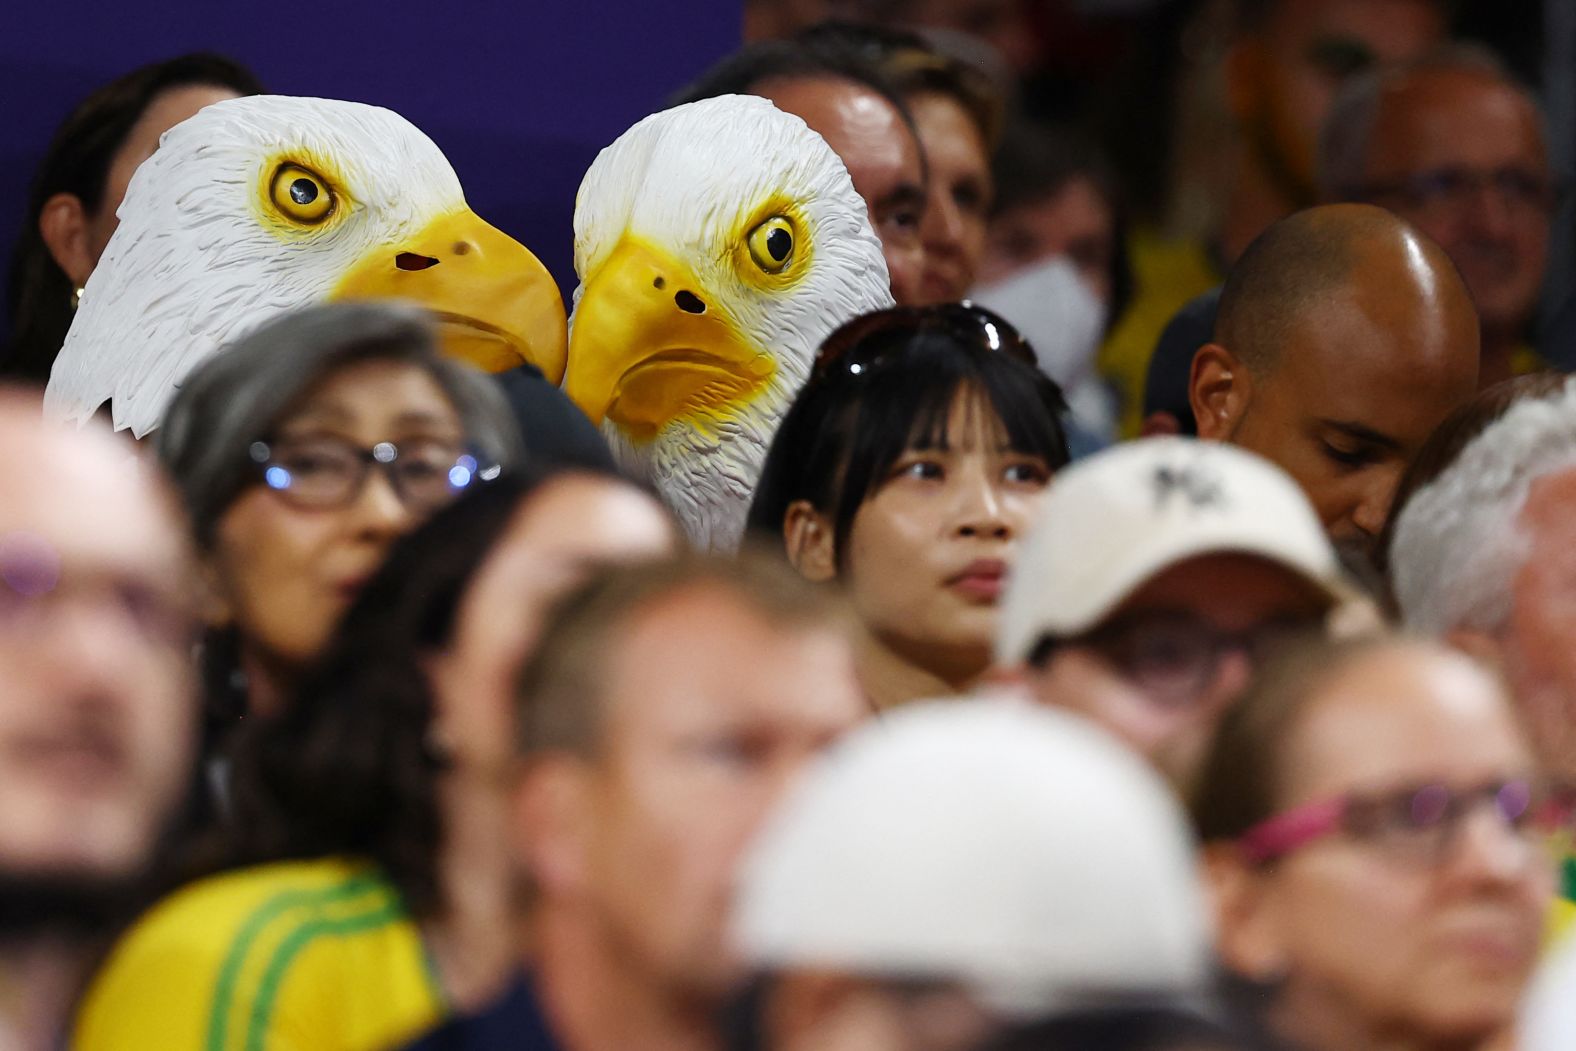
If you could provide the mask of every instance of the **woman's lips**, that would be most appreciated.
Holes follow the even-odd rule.
[[[995,603],[999,598],[1005,583],[1007,566],[1004,561],[997,559],[978,559],[947,580],[948,586],[974,601],[984,603]]]

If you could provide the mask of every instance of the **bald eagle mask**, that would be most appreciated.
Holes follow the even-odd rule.
[[[755,97],[725,96],[679,106],[640,121],[597,157],[580,187],[575,218],[575,264],[581,283],[576,293],[564,390],[607,434],[621,465],[653,481],[694,541],[700,548],[736,548],[768,445],[791,400],[807,378],[818,343],[844,320],[892,304],[886,266],[865,207],[839,157],[801,120]]]
[[[111,399],[114,425],[141,436],[152,430],[185,373],[221,346],[283,310],[335,298],[398,297],[421,303],[437,315],[446,351],[495,372],[530,361],[556,382],[564,367],[565,322],[562,301],[548,272],[528,250],[476,216],[466,205],[457,176],[437,146],[417,128],[392,111],[357,103],[278,96],[254,96],[215,103],[164,134],[158,149],[134,174],[118,213],[120,224],[84,290],[80,308],[52,371],[44,401],[48,414],[81,422]]]

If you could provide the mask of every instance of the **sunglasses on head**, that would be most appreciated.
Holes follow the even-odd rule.
[[[878,364],[893,349],[894,341],[882,338],[896,334],[942,333],[979,350],[1004,352],[1030,366],[1039,368],[1032,348],[1012,324],[987,308],[964,301],[925,307],[896,307],[866,314],[844,324],[827,337],[818,350],[811,372],[811,382],[820,382],[833,375],[861,377]]]

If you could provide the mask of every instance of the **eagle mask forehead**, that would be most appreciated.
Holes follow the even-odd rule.
[[[406,119],[387,109],[347,101],[279,96],[252,96],[214,103],[165,133],[155,153],[135,172],[118,213],[121,222],[83,293],[82,304],[51,374],[45,405],[50,414],[81,422],[112,398],[115,424],[140,436],[152,429],[185,372],[219,348],[284,310],[332,298],[386,294],[412,298],[432,308],[484,320],[512,334],[525,314],[551,338],[556,323],[561,350],[563,313],[555,286],[500,321],[493,290],[520,299],[529,284],[551,285],[551,279],[528,251],[469,213],[457,174],[434,142]],[[462,266],[483,267],[500,280],[473,295],[491,315],[449,303]],[[397,253],[408,247],[424,253],[435,277],[409,275],[402,286],[367,273],[394,272]],[[438,267],[436,243],[458,252],[462,240],[471,259]]]
[[[745,96],[725,96],[693,103],[646,117],[600,155],[585,178],[576,215],[576,269],[584,277],[594,273],[619,239],[629,232],[648,238],[686,256],[721,251],[775,202],[793,204],[805,212],[813,236],[849,237],[859,235],[862,215],[846,216],[846,203],[860,201],[842,162],[800,118],[779,110],[767,100]]]

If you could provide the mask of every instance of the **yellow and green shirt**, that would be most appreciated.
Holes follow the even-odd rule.
[[[351,858],[262,865],[214,876],[183,888],[154,907],[121,939],[89,987],[76,1019],[71,1048],[81,1051],[373,1051],[400,1045],[437,1023],[446,1012],[440,988],[416,925],[406,913],[397,890],[374,865]]]

